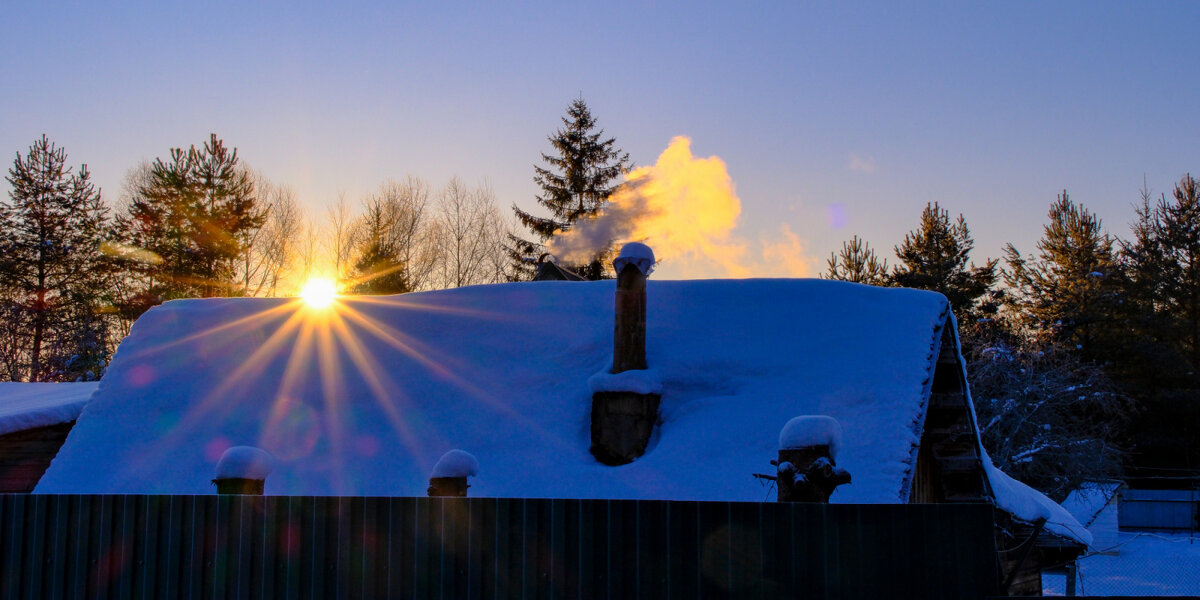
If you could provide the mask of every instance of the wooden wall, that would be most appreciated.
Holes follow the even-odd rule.
[[[19,598],[616,598],[779,597],[830,598],[981,598],[998,588],[992,509],[986,505],[828,505],[824,504],[450,498],[376,498],[220,496],[86,496],[0,495],[0,599]]]
[[[0,435],[0,493],[27,493],[32,491],[63,444],[74,422],[38,428]]]

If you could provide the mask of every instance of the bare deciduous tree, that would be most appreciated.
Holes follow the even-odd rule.
[[[333,276],[339,281],[346,280],[351,264],[351,254],[354,247],[353,230],[356,218],[353,214],[345,194],[341,193],[335,203],[327,209],[328,224],[324,236],[325,253],[333,262]]]
[[[968,324],[963,331],[968,373],[982,440],[996,467],[1039,489],[1059,502],[1083,480],[1120,477],[1124,451],[1121,445],[1124,426],[1135,412],[1135,404],[1097,365],[1080,360],[1071,351],[1052,344],[1040,343],[1026,332],[1015,332],[1010,324],[1000,320]]]
[[[261,228],[254,232],[243,253],[241,271],[244,294],[248,296],[277,296],[284,280],[293,271],[299,252],[299,242],[303,219],[303,215],[294,191],[289,186],[273,184],[260,175],[254,179],[259,200],[265,207],[266,218]]]
[[[440,287],[455,287],[505,281],[504,271],[508,263],[508,256],[504,245],[507,240],[508,227],[496,205],[493,191],[485,184],[472,189],[467,188],[456,176],[439,192],[436,210],[436,236],[439,260],[437,281]]]

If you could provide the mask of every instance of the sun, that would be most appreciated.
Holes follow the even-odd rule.
[[[325,308],[331,305],[335,300],[337,296],[337,289],[335,283],[329,279],[321,278],[311,278],[304,285],[300,293],[300,298],[309,306],[313,308]]]

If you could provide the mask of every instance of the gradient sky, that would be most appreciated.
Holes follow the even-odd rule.
[[[639,165],[652,164],[674,135],[689,135],[696,156],[721,156],[737,186],[743,209],[736,235],[747,241],[778,240],[785,225],[801,239],[815,267],[853,233],[863,236],[887,257],[931,200],[965,216],[977,239],[976,260],[998,255],[1005,241],[1031,251],[1050,203],[1062,189],[1099,214],[1112,232],[1124,236],[1144,177],[1154,194],[1168,192],[1185,172],[1200,173],[1200,2],[726,3],[350,3],[314,8],[278,3],[105,3],[11,2],[0,20],[0,150],[12,157],[44,133],[67,150],[72,164],[87,163],[108,199],[115,200],[128,168],[217,133],[266,176],[292,186],[315,217],[342,191],[355,200],[387,179],[416,175],[438,185],[452,176],[491,183],[501,205],[534,209],[533,168],[568,104],[582,93],[600,124]]]

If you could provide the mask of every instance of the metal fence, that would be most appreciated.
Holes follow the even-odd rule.
[[[1200,490],[1143,490],[1127,489],[1121,492],[1119,503],[1119,522],[1121,528],[1140,529],[1174,529],[1193,530],[1197,529],[1200,510]]]
[[[84,496],[0,495],[0,598],[676,598],[725,597],[886,598],[890,597],[979,598],[996,589],[996,557],[992,534],[992,509],[986,505],[840,505],[650,501],[212,496]]]
[[[1140,597],[1169,596],[1200,596],[1200,536],[1189,532],[1120,531],[1117,543],[1109,547],[1096,549],[1077,560],[1076,594],[1082,596],[1117,596]],[[1065,572],[1043,574],[1044,591],[1048,595],[1064,595],[1066,588]]]

